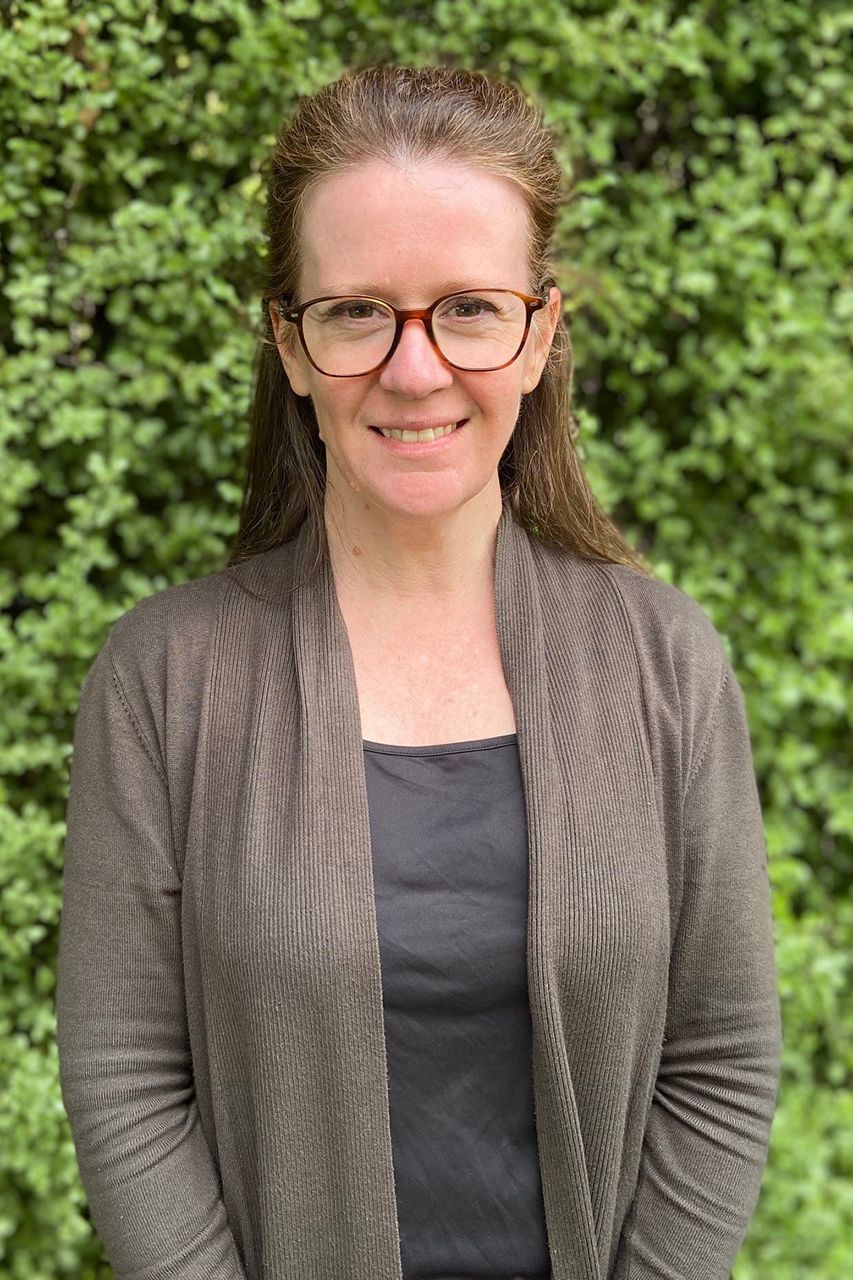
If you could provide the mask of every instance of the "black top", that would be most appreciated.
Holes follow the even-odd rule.
[[[406,747],[363,741],[369,804],[389,1080],[390,1122],[404,1280],[439,1277],[511,1278],[549,1276],[550,1268],[537,1150],[531,1070],[531,1031],[526,970],[528,889],[527,826],[516,735],[425,747]]]

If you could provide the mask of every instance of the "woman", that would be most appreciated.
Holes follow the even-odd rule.
[[[571,352],[546,254],[559,203],[560,174],[538,112],[515,87],[457,69],[378,67],[345,77],[302,103],[276,148],[269,209],[268,337],[262,351],[241,530],[225,569],[152,595],[118,619],[86,678],[75,728],[57,994],[61,1083],[92,1216],[117,1275],[142,1280],[335,1280],[543,1276],[558,1280],[727,1278],[757,1201],[777,1095],[781,1035],[764,837],[741,690],[707,614],[681,590],[655,579],[595,504],[571,443]]]

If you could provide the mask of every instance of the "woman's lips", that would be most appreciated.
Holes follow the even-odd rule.
[[[456,425],[456,429],[450,433],[433,440],[417,441],[403,441],[390,437],[385,437],[378,427],[373,426],[369,428],[383,446],[388,448],[397,453],[418,455],[438,451],[451,446],[464,429],[469,420],[465,418],[460,420]]]
[[[382,428],[371,423],[370,429],[381,434],[382,430],[416,431],[421,432],[431,429],[436,430],[442,429],[449,425],[453,425],[458,428],[460,425],[464,425],[468,420],[465,418],[452,423],[448,421],[433,424],[432,428],[425,426],[410,426],[390,424]]]

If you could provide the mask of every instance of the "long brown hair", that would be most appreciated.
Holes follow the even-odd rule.
[[[299,102],[293,117],[283,124],[270,159],[266,221],[265,297],[295,297],[299,282],[301,217],[306,198],[323,177],[368,160],[416,162],[437,158],[465,162],[515,182],[528,208],[528,264],[533,288],[557,274],[548,252],[561,200],[563,174],[555,156],[555,142],[538,109],[518,86],[479,72],[447,66],[415,67],[381,63],[348,73]],[[517,424],[498,466],[500,486],[517,522],[538,538],[580,554],[630,566],[653,577],[655,573],[601,509],[589,485],[574,445],[578,430],[571,406],[573,359],[568,323],[561,317],[538,386],[522,398]],[[245,488],[238,531],[228,554],[227,567],[292,539],[307,520],[315,568],[324,552],[325,453],[311,399],[293,394],[278,353],[267,307],[256,355]]]

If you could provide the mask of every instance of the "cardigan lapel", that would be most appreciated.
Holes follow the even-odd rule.
[[[371,1275],[401,1277],[389,1114],[379,945],[375,911],[369,819],[360,716],[354,662],[327,555],[317,575],[293,592],[293,645],[300,715],[298,743],[301,771],[299,822],[306,855],[330,915],[318,911],[317,928],[336,931],[335,952],[348,958],[347,972],[340,972],[335,1029],[359,1070],[336,1099],[353,1125],[360,1126],[362,1167],[338,1172],[362,1189],[352,1202],[364,1204],[364,1179],[369,1177],[373,1187],[365,1233],[372,1246]],[[554,859],[566,844],[563,798],[574,786],[569,774],[574,753],[558,761],[550,717],[548,666],[536,563],[527,533],[515,523],[508,501],[504,500],[495,551],[495,603],[498,635],[506,681],[514,706],[528,828],[529,858],[528,979],[533,1040],[533,1083],[541,1172],[554,1280],[592,1280],[599,1276],[595,1230],[583,1144],[560,1007],[553,918],[545,908],[557,887],[559,865]],[[307,570],[304,526],[294,543],[293,573],[299,581]]]
[[[559,955],[553,913],[547,910],[556,894],[571,892],[571,886],[561,882],[559,858],[567,839],[561,800],[574,789],[568,771],[573,757],[557,758],[552,728],[549,689],[549,655],[546,649],[543,613],[553,602],[542,600],[536,562],[528,534],[515,521],[505,499],[497,536],[495,566],[495,605],[498,636],[505,678],[515,709],[519,758],[527,817],[529,875],[527,972],[533,1048],[532,1072],[540,1170],[554,1280],[599,1280],[596,1237],[580,1124],[559,1001],[560,980],[555,958]]]

